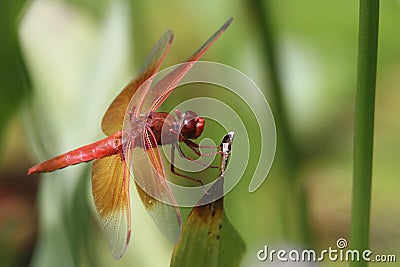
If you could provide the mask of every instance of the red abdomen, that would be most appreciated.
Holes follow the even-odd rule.
[[[81,147],[38,164],[32,167],[28,171],[28,175],[39,172],[49,172],[69,166],[77,164],[83,162],[87,162],[96,159],[98,159],[117,154],[122,152],[122,131],[119,131],[114,134],[108,137],[91,144]]]

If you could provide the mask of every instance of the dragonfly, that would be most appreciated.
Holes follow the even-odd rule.
[[[94,160],[91,173],[92,195],[99,220],[103,228],[110,252],[116,260],[121,258],[125,252],[131,237],[131,219],[130,178],[134,169],[134,179],[138,193],[147,211],[163,234],[176,243],[181,233],[182,225],[180,212],[167,181],[158,146],[168,144],[172,145],[171,154],[177,149],[180,155],[190,160],[194,160],[184,154],[180,148],[179,142],[183,143],[193,150],[196,154],[200,155],[199,145],[192,140],[196,139],[201,135],[204,128],[205,120],[193,111],[180,112],[176,110],[174,115],[156,111],[174,90],[178,83],[190,69],[216,41],[226,30],[232,22],[232,17],[202,45],[184,64],[180,65],[152,86],[153,78],[158,72],[163,61],[172,43],[174,35],[172,31],[166,31],[153,48],[135,77],[119,94],[110,105],[102,119],[101,128],[107,137],[96,142],[78,148],[33,166],[28,171],[28,175],[43,172],[50,172],[73,165]],[[201,181],[181,174],[180,176],[202,183]],[[171,160],[171,170],[176,173],[173,164]]]

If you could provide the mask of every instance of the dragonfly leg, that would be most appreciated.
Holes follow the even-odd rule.
[[[170,169],[172,173],[183,178],[199,183],[202,187],[205,193],[207,193],[207,191],[205,187],[203,182],[199,179],[194,178],[187,175],[186,175],[176,172],[174,163],[175,155],[176,144],[173,144],[171,147],[171,162]]]
[[[208,149],[212,148],[214,149],[218,149],[221,147],[217,146],[201,146],[194,142],[188,139],[183,139],[185,140],[181,140],[195,153],[200,156],[210,156],[218,154],[221,154],[221,151],[216,151],[208,153],[201,153],[199,150],[199,148],[203,148]]]
[[[186,139],[187,140],[183,140],[185,144],[195,152],[198,156],[211,156],[223,153],[220,151],[216,151],[208,153],[201,153],[197,148],[196,150],[196,146],[201,148],[205,147],[206,148],[220,148],[217,146],[200,146],[197,144],[191,141]],[[209,168],[219,168],[219,166],[213,165],[208,165],[205,163],[199,160],[191,158],[185,155],[181,149],[181,148],[178,144],[178,151],[182,157],[186,158],[186,159],[200,164]],[[200,152],[197,154],[196,151]]]
[[[180,140],[184,142],[194,153],[200,157],[201,156],[209,156],[217,154],[220,154],[220,152],[215,152],[204,154],[201,153],[198,148],[200,147],[203,148],[203,146],[200,146],[197,144],[188,139],[186,139],[182,136],[176,131],[172,129],[169,130],[172,135],[176,135],[175,136],[178,144],[178,140]],[[195,162],[197,162],[204,166],[207,166],[207,164],[185,155],[181,149],[179,145],[177,145],[178,153],[179,151],[180,156],[188,160]],[[206,148],[220,148],[217,146],[210,146]]]
[[[189,146],[191,146],[197,148],[219,148],[219,146],[201,146],[198,144],[188,139],[184,139],[183,141]]]
[[[181,157],[193,162],[194,162],[203,166],[210,168],[218,168],[218,166],[216,166],[210,165],[204,162],[197,159],[195,159],[184,154],[184,153],[181,148],[179,144],[176,144],[176,148],[178,152]]]
[[[211,156],[223,153],[220,151],[216,151],[208,153],[201,153],[199,149],[197,148],[221,148],[218,146],[201,146],[191,140],[182,138],[181,140],[186,144],[186,146],[190,148],[194,153],[200,157],[203,156]],[[201,161],[185,155],[180,146],[178,142],[177,143],[172,145],[177,149],[180,156],[188,160],[199,164],[203,166],[205,166],[209,168],[219,168],[219,166],[212,165],[208,165],[207,163]],[[177,140],[179,140],[179,134],[176,130],[170,129],[170,132],[177,137]]]

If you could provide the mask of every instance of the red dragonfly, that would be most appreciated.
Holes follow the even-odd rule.
[[[115,260],[121,258],[125,251],[131,236],[130,179],[130,170],[134,170],[136,186],[140,197],[146,209],[161,231],[172,240],[176,242],[181,234],[181,215],[177,205],[169,205],[164,203],[177,204],[167,182],[160,155],[158,145],[169,144],[180,153],[184,156],[179,146],[179,141],[183,142],[197,154],[199,146],[189,139],[196,139],[202,134],[205,120],[192,111],[183,112],[175,111],[175,117],[163,112],[155,112],[173,91],[178,83],[189,70],[226,30],[231,23],[231,18],[182,65],[178,67],[151,87],[151,82],[158,71],[168,51],[173,40],[173,32],[167,30],[153,48],[136,77],[127,85],[111,104],[103,117],[101,125],[103,131],[108,137],[88,145],[76,149],[33,166],[28,170],[28,174],[43,172],[49,172],[72,165],[95,160],[92,166],[92,193],[96,209],[105,233],[109,248]],[[163,127],[168,131],[162,132]]]

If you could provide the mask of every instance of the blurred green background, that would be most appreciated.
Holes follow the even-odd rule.
[[[267,179],[259,190],[251,194],[247,190],[257,158],[257,145],[253,140],[249,168],[240,183],[225,199],[226,212],[246,243],[247,251],[242,266],[264,266],[272,263],[260,263],[255,254],[267,244],[271,249],[287,248],[314,248],[318,251],[329,247],[336,248],[336,239],[348,237],[350,220],[354,99],[356,79],[358,15],[358,1],[299,1],[295,0],[263,1],[260,8],[258,1],[123,1],[69,0],[59,1],[41,0],[25,2],[21,0],[3,2],[0,14],[2,36],[0,40],[1,71],[0,86],[0,260],[1,266],[128,266],[168,266],[173,246],[160,234],[143,208],[133,190],[133,230],[131,242],[124,257],[116,263],[108,251],[104,237],[96,220],[90,193],[90,164],[68,168],[54,173],[29,177],[25,175],[28,167],[42,160],[103,137],[100,126],[102,115],[115,96],[133,76],[154,44],[167,28],[175,31],[175,39],[163,67],[179,63],[189,56],[230,17],[234,17],[233,24],[202,59],[224,63],[241,70],[258,84],[270,103],[278,128],[278,145],[275,161]],[[376,121],[373,176],[370,249],[377,254],[395,254],[400,261],[400,209],[399,202],[400,110],[398,104],[400,100],[400,1],[381,1],[381,12],[376,107]],[[276,76],[281,86],[282,104],[277,97],[273,87]],[[269,61],[271,57],[277,60],[277,75],[271,76]],[[317,266],[346,266],[348,263],[324,261]],[[396,263],[371,263],[370,266],[396,266]],[[268,41],[274,45],[273,55],[266,53]],[[249,122],[249,133],[258,131],[253,123]],[[265,24],[273,30],[265,39]],[[172,95],[171,100],[180,99],[183,95]],[[234,152],[233,157],[240,157],[240,151]]]

